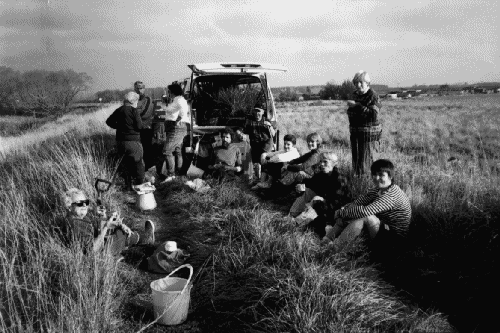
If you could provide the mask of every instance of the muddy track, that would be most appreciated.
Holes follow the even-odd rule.
[[[121,331],[137,331],[154,320],[153,308],[152,308],[150,283],[154,280],[167,276],[167,274],[156,274],[145,270],[144,261],[150,255],[158,245],[166,241],[176,241],[180,249],[187,250],[190,256],[186,262],[194,267],[193,282],[194,286],[191,292],[191,303],[187,321],[177,326],[164,326],[155,324],[144,331],[147,332],[202,332],[202,322],[206,319],[202,310],[197,305],[204,296],[199,293],[197,287],[200,272],[210,259],[211,255],[218,247],[220,243],[220,236],[217,229],[213,230],[208,227],[201,229],[198,224],[194,223],[187,212],[189,208],[169,201],[169,193],[180,190],[183,185],[179,182],[158,187],[155,193],[155,198],[158,204],[157,208],[151,211],[139,211],[135,205],[135,195],[131,193],[117,192],[117,199],[122,205],[122,216],[126,217],[124,222],[133,229],[141,232],[144,226],[144,222],[149,219],[155,223],[156,229],[155,235],[156,241],[154,246],[143,246],[131,248],[124,253],[125,262],[122,266],[123,270],[123,277],[130,280],[131,289],[130,293],[131,297],[123,306],[123,312],[122,317],[125,321],[125,327],[122,327]],[[188,278],[189,271],[185,269],[174,275],[179,277]]]

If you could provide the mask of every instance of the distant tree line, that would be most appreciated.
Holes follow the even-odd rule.
[[[87,91],[92,82],[92,78],[85,73],[78,73],[70,69],[57,71],[37,70],[32,70],[21,72],[5,66],[0,66],[0,115],[14,114],[23,115],[29,114],[35,117],[40,117],[54,115],[59,115],[69,111],[71,105],[77,95],[82,92]]]
[[[352,99],[352,94],[355,89],[355,87],[351,80],[345,79],[341,84],[337,84],[333,81],[327,83],[320,92],[320,97],[325,100],[330,99],[343,100]]]
[[[95,94],[96,98],[95,101],[99,101],[103,103],[116,102],[120,102],[124,99],[124,95],[128,92],[133,90],[133,82],[130,88],[119,90],[121,89],[107,90],[99,91]],[[166,88],[162,87],[155,87],[151,88],[146,88],[145,95],[149,96],[154,99],[158,99],[162,97],[166,92]]]

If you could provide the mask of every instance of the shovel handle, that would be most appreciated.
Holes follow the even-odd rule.
[[[104,192],[108,191],[110,187],[113,183],[113,182],[104,179],[98,178],[96,178],[95,185],[96,190],[99,192]],[[107,188],[104,190],[99,190],[98,185],[99,183],[103,183],[107,184]]]

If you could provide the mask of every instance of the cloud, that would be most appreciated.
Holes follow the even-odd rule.
[[[9,7],[0,14],[0,25],[9,28],[14,28],[22,30],[36,29],[39,30],[66,29],[75,29],[90,26],[92,21],[86,16],[71,9],[67,6],[61,5],[54,7],[48,6],[40,1],[32,1],[28,2],[19,2],[14,6]]]

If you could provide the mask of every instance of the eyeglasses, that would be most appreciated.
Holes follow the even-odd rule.
[[[84,205],[88,206],[90,202],[90,200],[88,199],[84,200],[82,200],[75,202],[74,202],[71,204],[79,207],[85,206]]]

